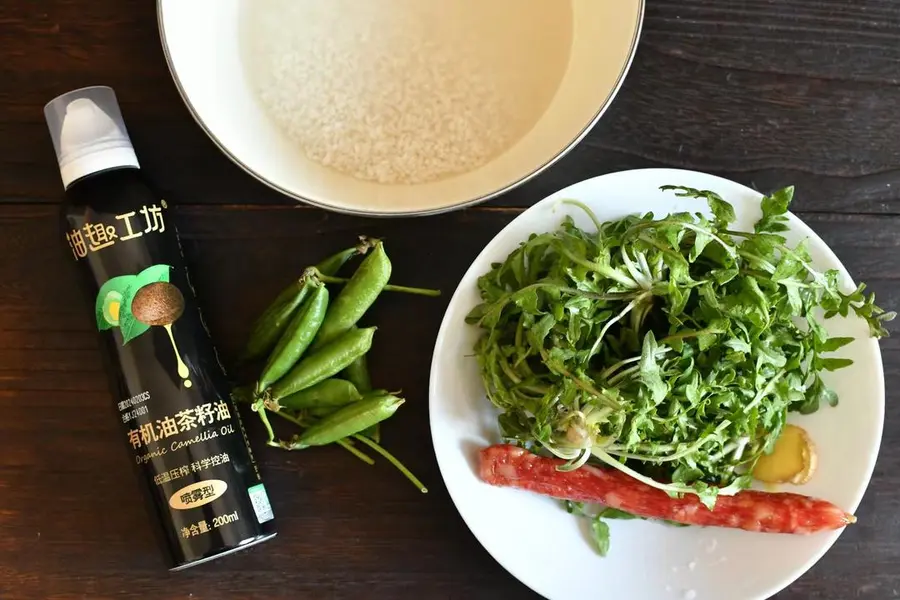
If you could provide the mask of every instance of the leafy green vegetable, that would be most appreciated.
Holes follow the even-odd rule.
[[[599,515],[591,520],[591,528],[596,549],[600,556],[606,556],[610,547],[610,532],[608,524],[602,520],[602,519]]]
[[[475,347],[487,396],[502,411],[498,423],[505,440],[566,459],[563,470],[576,469],[589,462],[612,467],[674,496],[692,492],[711,510],[718,496],[734,494],[750,486],[752,468],[763,453],[771,451],[789,412],[810,413],[839,400],[820,377],[822,372],[847,367],[851,360],[826,356],[853,341],[849,338],[829,338],[821,320],[852,313],[866,321],[873,337],[887,336],[884,324],[895,316],[880,309],[862,284],[848,295],[840,289],[837,271],[815,271],[806,241],[791,248],[784,237],[793,188],[782,189],[761,200],[762,215],[751,232],[733,230],[734,208],[715,192],[666,185],[680,196],[707,201],[711,217],[685,211],[658,218],[651,213],[603,223],[584,205],[576,201],[594,223],[595,231],[582,230],[567,216],[556,231],[533,235],[477,281],[482,301],[465,319],[483,331]],[[592,526],[601,552],[608,546],[608,528],[600,524]],[[569,502],[567,510],[583,514],[581,506]],[[602,512],[595,520],[617,516]]]
[[[571,514],[588,519],[590,524],[591,533],[595,548],[600,555],[605,557],[609,551],[610,545],[610,531],[607,523],[603,521],[604,518],[613,519],[629,519],[640,518],[612,508],[607,508],[601,509],[597,514],[590,514],[585,508],[584,503],[567,500],[563,500],[562,502],[565,509]]]
[[[586,510],[583,503],[563,500],[563,506],[569,513],[589,520],[592,538],[595,548],[600,555],[605,557],[608,553],[610,546],[611,533],[608,525],[603,519],[614,520],[644,520],[644,518],[612,507],[604,507],[594,514]],[[686,527],[686,524],[665,520],[661,520],[666,524],[677,527]]]
[[[626,520],[640,519],[643,518],[614,508],[606,507],[598,513],[597,517],[609,519]]]

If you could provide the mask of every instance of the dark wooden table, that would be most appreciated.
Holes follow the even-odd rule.
[[[430,444],[426,407],[430,352],[450,292],[481,247],[520,211],[556,189],[585,178],[627,168],[669,165],[717,173],[765,191],[790,183],[797,186],[795,210],[836,251],[856,279],[867,281],[885,307],[900,307],[897,253],[900,237],[900,5],[894,0],[649,0],[644,30],[634,65],[618,99],[589,137],[549,172],[504,197],[477,208],[423,219],[370,220],[341,216],[298,205],[268,190],[226,160],[193,122],[171,82],[160,47],[153,1],[1,0],[0,5],[0,598],[492,598],[533,597],[480,547],[457,514],[442,484]],[[373,367],[378,377],[404,389],[410,401],[383,430],[390,448],[427,482],[432,492],[423,497],[387,466],[366,467],[336,447],[294,455],[256,445],[281,529],[274,542],[176,576],[166,573],[154,543],[110,404],[89,308],[76,291],[75,269],[60,246],[55,214],[62,188],[41,110],[46,101],[68,89],[100,83],[116,88],[140,159],[159,184],[182,202],[179,224],[206,316],[225,363],[231,365],[248,329],[248,320],[302,267],[363,232],[388,239],[398,281],[441,288],[448,293],[437,301],[398,296],[378,306],[371,318],[383,330]],[[887,385],[887,416],[880,459],[854,525],[815,567],[777,598],[885,599],[900,595],[900,346],[892,338],[882,342]]]

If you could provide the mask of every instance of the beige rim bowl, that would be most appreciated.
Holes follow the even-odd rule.
[[[530,132],[504,153],[478,169],[435,182],[415,185],[387,185],[358,180],[310,161],[269,118],[255,98],[245,78],[239,49],[238,20],[240,0],[158,0],[158,16],[161,40],[172,76],[183,98],[198,123],[229,158],[260,181],[290,197],[334,211],[375,216],[425,215],[442,212],[488,200],[521,184],[548,168],[583,138],[608,107],[622,83],[636,49],[644,11],[644,0],[573,0],[573,41],[568,68],[549,107]]]

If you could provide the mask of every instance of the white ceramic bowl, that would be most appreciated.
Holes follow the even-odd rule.
[[[276,127],[257,100],[246,79],[239,45],[239,11],[243,0],[158,0],[158,16],[161,40],[173,78],[183,98],[198,123],[229,158],[259,180],[290,197],[336,211],[381,216],[437,213],[490,199],[530,179],[554,163],[583,138],[611,103],[630,65],[639,38],[645,0],[573,0],[573,40],[569,64],[554,99],[534,127],[513,147],[478,169],[432,183],[413,185],[385,185],[357,180],[308,160],[293,142]]]

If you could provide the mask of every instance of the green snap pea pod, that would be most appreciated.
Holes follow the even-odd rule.
[[[371,347],[376,327],[351,330],[304,357],[285,375],[265,392],[268,401],[278,401],[290,395],[330,378],[344,369],[357,358],[368,352]]]
[[[355,385],[351,382],[344,379],[330,378],[312,386],[285,397],[276,402],[281,409],[296,410],[304,410],[315,409],[324,407],[331,410],[335,410],[347,404],[360,400],[362,396]]]
[[[257,319],[252,326],[249,338],[241,357],[241,361],[250,361],[261,357],[274,348],[288,323],[309,292],[306,282],[309,276],[305,273],[303,277],[292,282],[289,286],[282,290],[269,306]],[[316,265],[316,269],[325,276],[333,276],[354,256],[364,254],[375,245],[375,241],[361,236],[359,245],[341,251],[327,258]]]
[[[367,455],[354,447],[352,440],[338,440],[336,443],[355,456],[367,464],[371,465],[375,462]],[[295,415],[288,414],[288,411],[279,411],[272,413],[301,427],[306,425]],[[290,450],[290,443],[279,442],[277,447]],[[368,445],[368,442],[364,441],[362,442]],[[392,459],[388,458],[389,462]]]
[[[241,356],[241,361],[249,361],[263,356],[275,346],[284,328],[290,321],[298,307],[303,303],[309,292],[309,288],[307,284],[308,276],[304,275],[301,279],[295,281],[281,292],[275,300],[260,316],[254,323],[251,329],[251,333]]]
[[[332,406],[321,404],[311,407],[305,411],[307,414],[313,417],[320,418],[328,416],[344,407],[342,406]],[[364,401],[376,396],[383,396],[391,394],[388,390],[378,389],[380,390],[374,390],[362,395],[356,400],[353,401]],[[373,428],[379,426],[376,424],[361,433],[368,436],[368,432]]]
[[[363,355],[352,363],[344,370],[344,375],[347,379],[355,384],[358,390],[364,394],[372,390],[372,386],[368,368],[366,355]],[[377,423],[361,433],[377,442],[380,442],[380,427]]]
[[[300,449],[308,447],[329,444],[357,433],[392,416],[404,401],[401,397],[389,395],[373,396],[347,406],[330,415],[304,431],[292,442],[293,449]]]
[[[257,392],[261,393],[273,383],[277,381],[293,367],[313,341],[325,317],[329,299],[329,293],[325,285],[315,279],[311,279],[309,284],[313,289],[311,295],[289,323],[264,368],[258,381]]]
[[[325,276],[335,276],[342,267],[353,257],[359,255],[365,255],[371,248],[375,246],[376,240],[364,236],[360,236],[360,241],[358,245],[341,251],[327,258],[316,265],[317,270]]]
[[[374,249],[361,263],[351,278],[338,294],[328,313],[315,342],[314,347],[324,345],[351,329],[374,302],[390,278],[392,267],[381,241],[376,241]]]
[[[367,364],[367,359],[365,354],[351,363],[344,371],[344,375],[347,380],[353,383],[360,392],[364,393],[372,391],[372,386]]]

